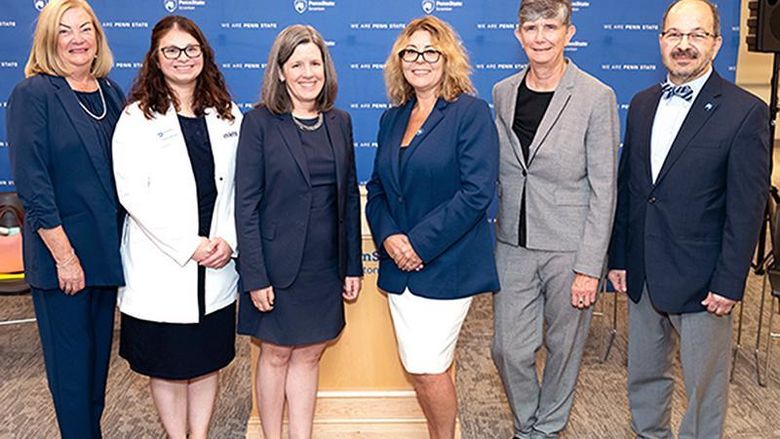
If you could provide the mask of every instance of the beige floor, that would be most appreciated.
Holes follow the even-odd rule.
[[[600,360],[609,327],[608,318],[594,318],[571,419],[565,438],[630,438],[629,417],[625,388],[626,374],[625,299],[621,297],[618,302],[619,315],[618,336],[609,359],[602,364]],[[49,400],[35,325],[24,325],[12,327],[0,327],[0,438],[57,438],[53,410]],[[458,366],[457,385],[461,403],[463,438],[510,438],[511,425],[510,414],[494,367],[488,355],[491,336],[491,296],[481,296],[475,301],[466,323],[457,352]],[[780,398],[780,345],[775,368],[767,388],[758,387],[749,357],[756,335],[756,319],[761,280],[751,275],[746,302],[746,324],[743,341],[749,347],[737,362],[735,380],[731,387],[730,408],[727,432],[729,438],[780,438],[780,413],[775,405]],[[149,399],[145,379],[129,371],[124,361],[114,355],[107,398],[108,404],[104,419],[104,430],[106,438],[162,438],[161,427]],[[239,357],[223,374],[221,395],[211,437],[216,438],[238,438],[243,436],[250,406],[248,375],[248,347],[245,339],[239,339]],[[32,312],[28,297],[0,297],[0,318],[26,316]],[[684,406],[684,396],[679,385],[675,396],[674,419],[678,421]],[[599,304],[609,309],[613,296],[608,296]]]

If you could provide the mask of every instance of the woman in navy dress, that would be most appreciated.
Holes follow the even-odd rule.
[[[245,117],[240,136],[236,174],[236,222],[240,252],[239,267],[242,282],[238,331],[263,341],[258,361],[256,389],[264,434],[267,439],[281,438],[284,403],[287,399],[290,437],[309,438],[311,433],[320,357],[327,343],[337,338],[345,325],[343,300],[356,300],[361,286],[359,195],[356,178],[351,121],[348,114],[333,107],[337,88],[334,66],[321,35],[311,26],[293,25],[279,33],[272,47],[263,83],[262,103]]]
[[[235,356],[235,301],[238,279],[233,258],[236,245],[234,218],[234,167],[241,113],[231,101],[207,40],[195,23],[182,16],[168,16],[156,24],[152,32],[151,46],[130,95],[130,103],[122,114],[113,139],[114,169],[120,201],[128,212],[121,249],[127,283],[119,292],[119,306],[122,314],[120,352],[133,370],[149,377],[152,396],[167,434],[172,438],[206,438],[219,383],[219,370],[228,365]]]

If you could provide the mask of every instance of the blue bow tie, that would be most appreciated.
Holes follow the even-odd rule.
[[[679,97],[689,102],[692,100],[694,94],[693,90],[689,85],[675,86],[674,84],[667,82],[661,84],[662,97],[665,99],[669,99],[675,96]]]

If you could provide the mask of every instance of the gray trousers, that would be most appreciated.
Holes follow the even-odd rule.
[[[494,334],[492,355],[504,385],[514,417],[515,436],[522,438],[556,438],[559,432],[565,428],[573,401],[574,391],[592,312],[588,310],[581,311],[571,306],[571,288],[574,276],[573,267],[575,254],[571,252],[534,251],[497,242],[496,258],[502,291],[494,295]],[[537,375],[536,354],[543,345],[547,353],[541,384]]]
[[[674,383],[672,369],[675,346],[675,334],[679,335],[682,369],[688,404],[679,431],[679,439],[715,439],[723,437],[723,429],[727,408],[732,330],[732,316],[719,317],[708,312],[677,314],[667,314],[655,310],[645,287],[639,304],[629,300],[628,390],[632,419],[632,427],[638,438],[657,439],[673,437],[670,424],[672,398]]]

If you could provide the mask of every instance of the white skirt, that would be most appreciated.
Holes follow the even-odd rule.
[[[438,374],[446,372],[452,363],[459,333],[472,301],[472,297],[448,300],[432,299],[416,296],[407,289],[401,294],[387,294],[400,357],[406,371],[412,374]]]

